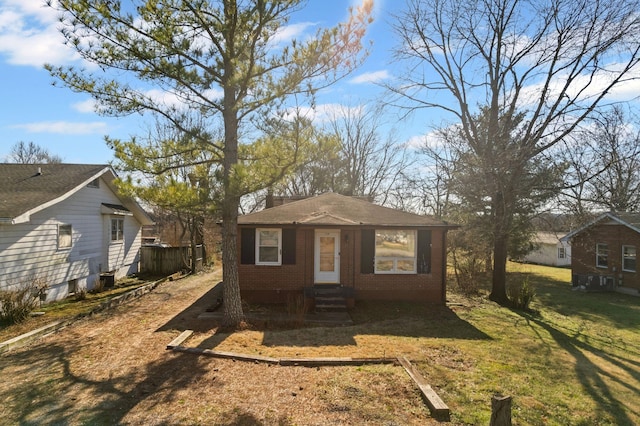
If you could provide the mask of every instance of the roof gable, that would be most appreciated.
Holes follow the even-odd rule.
[[[333,193],[327,193],[320,195],[285,204],[238,217],[238,224],[243,225],[283,225],[292,224],[322,226],[383,226],[394,227],[419,226],[456,227],[431,217],[419,215],[381,206],[356,198]]]
[[[567,241],[586,230],[599,224],[605,224],[608,222],[612,224],[623,225],[637,233],[640,233],[640,213],[634,213],[622,212],[624,213],[607,212],[599,216],[589,223],[562,237],[561,241]]]
[[[115,178],[115,174],[109,165],[69,164],[16,164],[0,163],[0,216],[0,223],[9,223],[13,224],[28,222],[31,215],[66,199],[96,179],[102,177],[112,191],[117,194],[116,189],[112,183]],[[141,207],[135,201],[120,197],[130,207],[135,210],[136,216],[142,223],[152,223]]]

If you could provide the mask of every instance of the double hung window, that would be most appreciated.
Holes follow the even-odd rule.
[[[124,218],[111,218],[111,236],[110,238],[112,242],[122,242],[124,239]]]
[[[256,263],[258,265],[281,265],[282,261],[281,254],[282,229],[274,229],[258,228],[256,231],[256,252],[257,256]]]
[[[629,272],[636,272],[636,247],[632,246],[624,245],[622,248],[623,266],[623,270]]]

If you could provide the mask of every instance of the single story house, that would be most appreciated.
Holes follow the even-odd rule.
[[[524,262],[552,266],[567,266],[571,264],[571,247],[567,241],[562,241],[561,238],[566,232],[561,233],[549,232],[537,232],[533,240],[533,249],[520,259]]]
[[[613,290],[633,294],[640,294],[640,279],[637,268],[637,250],[640,245],[640,213],[620,213],[608,212],[599,216],[591,222],[580,228],[566,235],[563,239],[571,244],[572,250],[572,279],[574,287],[583,288],[587,290]]]
[[[59,300],[81,288],[89,290],[101,279],[109,282],[138,271],[139,253],[142,225],[153,223],[139,204],[132,199],[119,195],[114,184],[116,174],[109,165],[63,164],[0,164],[0,277],[0,291],[36,282],[47,287],[45,301]]]
[[[446,233],[457,226],[432,218],[380,206],[357,197],[350,197],[332,193],[319,195],[287,203],[238,217],[238,240],[239,280],[242,298],[251,302],[284,302],[292,295],[301,294],[309,289],[341,288],[354,300],[372,299],[418,301],[444,304],[446,300]]]

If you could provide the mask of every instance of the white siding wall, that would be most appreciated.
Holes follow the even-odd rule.
[[[141,227],[137,220],[131,216],[126,216],[124,221],[125,233],[124,243],[117,244],[117,250],[112,251],[115,247],[111,245],[105,227],[110,227],[110,216],[101,214],[101,203],[121,204],[119,200],[102,180],[99,188],[85,187],[66,200],[33,215],[29,223],[16,225],[0,225],[0,289],[18,285],[39,278],[46,280],[49,286],[48,300],[60,299],[67,295],[67,284],[69,280],[78,279],[78,288],[92,288],[101,272],[114,271],[118,278],[138,271],[139,251],[141,243]],[[57,232],[59,224],[71,224],[73,246],[69,249],[57,249]]]
[[[527,262],[552,266],[567,266],[571,264],[571,249],[569,245],[559,241],[557,244],[540,244],[540,248],[527,254],[524,259]],[[561,247],[565,247],[565,259],[558,258],[558,249]]]

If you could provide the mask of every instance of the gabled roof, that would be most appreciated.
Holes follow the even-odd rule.
[[[557,245],[562,239],[566,232],[537,231],[534,236],[534,242],[541,244]]]
[[[285,204],[238,217],[238,224],[243,225],[289,225],[293,224],[315,226],[378,226],[399,227],[420,226],[456,228],[457,226],[426,216],[419,215],[377,205],[361,199],[332,193],[327,193],[320,195]]]
[[[28,222],[31,215],[66,199],[96,179],[102,177],[112,191],[118,194],[113,182],[116,176],[112,168],[107,165],[65,164],[14,164],[0,163],[0,223],[6,223],[15,224]],[[142,224],[151,224],[152,222],[138,203],[131,199],[117,195],[126,206]]]
[[[566,241],[581,233],[594,225],[608,220],[613,224],[623,225],[640,234],[640,213],[631,213],[625,212],[621,213],[611,212],[606,212],[596,218],[587,224],[577,229],[562,237],[561,241]]]

